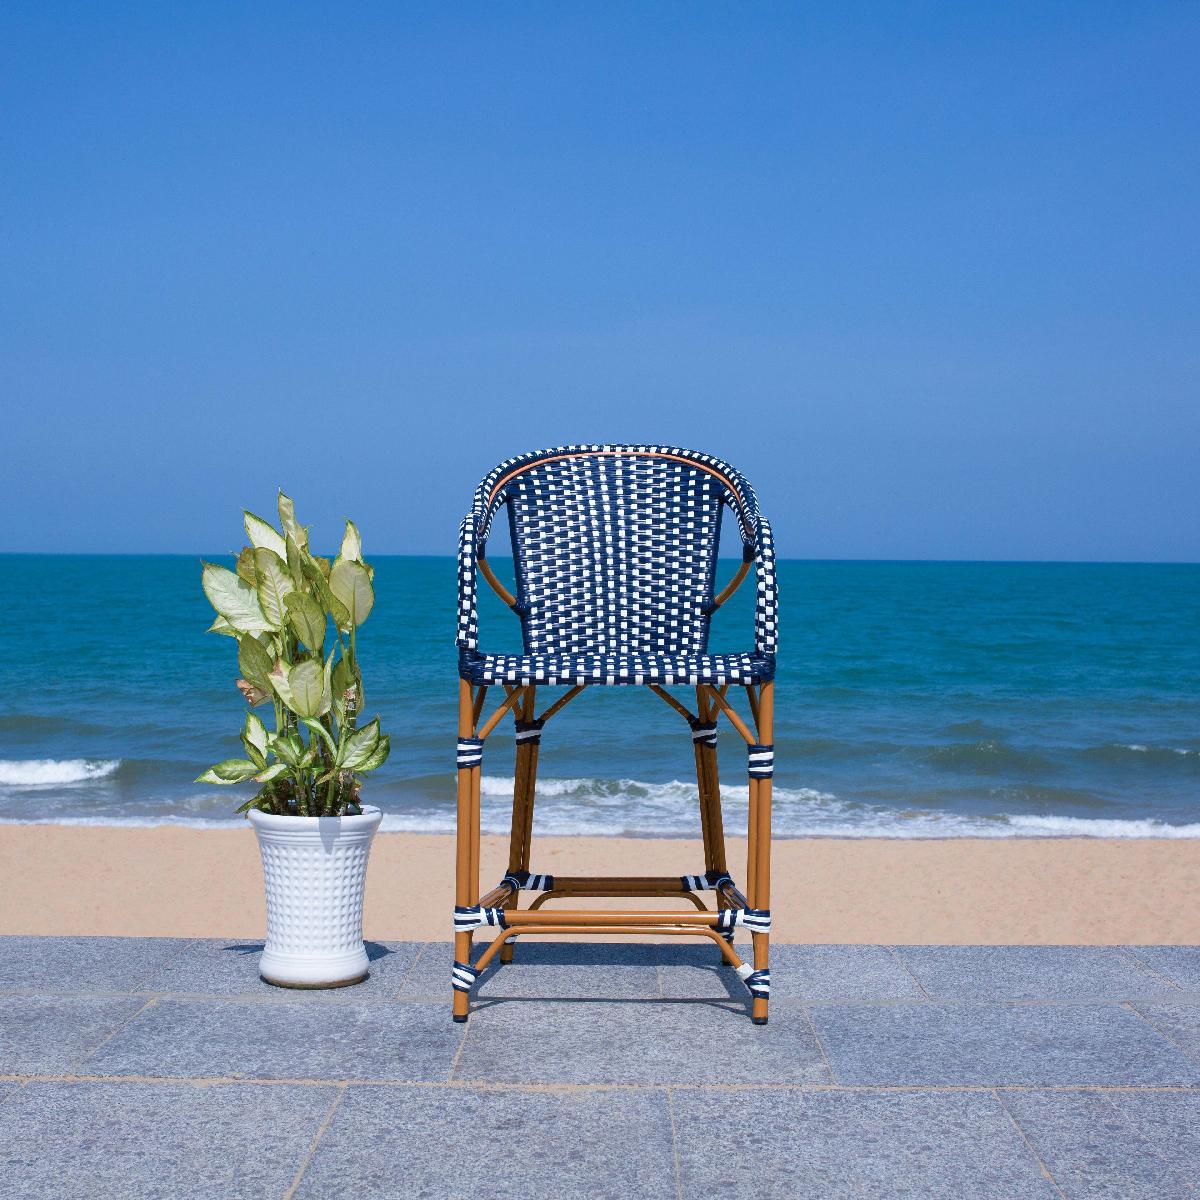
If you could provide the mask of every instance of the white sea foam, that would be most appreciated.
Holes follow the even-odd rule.
[[[36,760],[0,760],[0,786],[15,787],[34,787],[82,783],[106,777],[114,773],[120,765],[120,760],[101,761],[77,759],[65,760],[40,759]]]
[[[1200,823],[1173,825],[1152,819],[1107,819],[1021,814],[968,815],[923,808],[900,809],[841,800],[833,794],[812,788],[773,788],[773,830],[780,837],[885,838],[902,839],[1087,837],[1092,838],[1200,838]],[[539,779],[535,829],[539,835],[561,835],[699,837],[695,782],[672,781],[665,783],[584,778]],[[0,818],[0,824],[52,824],[141,828],[168,825],[196,828],[245,828],[245,819],[215,808],[211,792],[184,800],[166,801],[160,813],[102,813],[56,817],[43,814]],[[402,799],[381,797],[384,831],[451,833],[454,828],[454,803],[416,800],[410,795]],[[512,777],[486,776],[481,781],[481,822],[484,833],[507,835],[511,824]],[[749,788],[743,784],[722,786],[726,831],[736,835],[745,830]],[[92,768],[84,779],[111,772],[117,763],[53,763],[49,765]],[[0,767],[44,765],[0,763]]]
[[[1124,744],[1122,748],[1136,753],[1171,753],[1181,756],[1188,756],[1195,755],[1199,752],[1193,749],[1177,747],[1154,747],[1138,743]]]
[[[1200,838],[1200,823],[1172,825],[1153,819],[1101,819],[1046,816],[1014,815],[1006,818],[1015,836],[1056,836],[1112,838]]]
[[[968,815],[921,808],[899,809],[840,800],[833,794],[811,788],[773,788],[773,831],[779,836],[918,839],[939,838],[1084,837],[1107,838],[1200,838],[1200,824],[1173,825],[1150,819],[1096,819],[1008,814]],[[658,784],[629,780],[580,779],[539,779],[535,830],[546,835],[592,835],[699,836],[695,783],[676,781]],[[485,833],[508,834],[511,822],[512,777],[484,777],[481,781],[481,825]],[[383,830],[423,832],[450,832],[454,823],[449,809],[400,812],[385,810]],[[726,831],[732,833],[745,829],[749,787],[722,784]]]
[[[124,817],[113,815],[100,815],[93,817],[72,817],[0,818],[0,826],[19,825],[47,825],[104,828],[156,828],[166,826],[175,826],[200,829],[219,828],[245,828],[249,825],[243,817],[233,817],[222,819],[195,818],[169,814],[161,817]]]

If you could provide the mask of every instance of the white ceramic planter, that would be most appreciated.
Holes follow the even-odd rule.
[[[363,897],[370,845],[383,817],[379,808],[365,805],[362,815],[318,818],[270,815],[253,809],[248,814],[257,836],[262,859],[267,911],[267,940],[260,962],[260,974],[267,982],[281,986],[302,988],[339,987],[361,981],[368,974],[368,960],[362,938]]]

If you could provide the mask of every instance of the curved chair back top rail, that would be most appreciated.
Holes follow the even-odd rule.
[[[482,480],[460,531],[458,646],[472,651],[477,647],[477,565],[484,557],[493,520],[501,507],[507,508],[518,591],[511,604],[521,620],[526,654],[654,653],[692,655],[705,653],[714,599],[714,577],[723,510],[728,507],[736,517],[745,563],[754,562],[757,577],[756,652],[774,656],[777,634],[774,552],[769,523],[761,516],[753,490],[740,473],[719,458],[676,447],[637,445],[576,445],[534,452],[502,462]]]

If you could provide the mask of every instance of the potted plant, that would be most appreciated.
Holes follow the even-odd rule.
[[[239,553],[234,570],[203,562],[202,588],[218,614],[209,630],[237,641],[238,687],[249,707],[240,737],[246,757],[227,759],[206,770],[196,782],[231,785],[254,781],[262,787],[239,808],[253,824],[261,850],[269,925],[259,973],[269,983],[291,987],[336,987],[362,981],[369,969],[362,937],[362,912],[367,857],[382,816],[379,809],[361,802],[361,777],[383,765],[391,746],[377,719],[360,726],[364,691],[357,653],[357,629],[367,618],[374,603],[373,570],[362,558],[359,530],[348,520],[339,553],[333,561],[310,552],[307,529],[296,522],[293,500],[281,493],[278,502],[281,530],[248,511],[243,519],[250,544]],[[253,711],[260,706],[274,715],[272,729]]]

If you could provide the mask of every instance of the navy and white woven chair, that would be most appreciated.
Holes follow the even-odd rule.
[[[773,699],[777,627],[777,598],[772,533],[746,480],[729,465],[711,456],[669,446],[579,445],[526,454],[501,463],[481,482],[461,529],[458,570],[459,718],[455,959],[452,976],[454,1020],[466,1021],[472,984],[496,954],[510,962],[513,938],[520,934],[657,933],[711,938],[750,990],[754,1023],[767,1022]],[[587,687],[645,685],[687,720],[694,749],[705,860],[703,873],[660,877],[553,877],[531,872],[530,845],[539,744],[546,721]],[[516,765],[509,868],[502,882],[479,896],[480,784],[484,742],[510,710],[515,721]],[[732,879],[726,863],[716,752],[717,722],[722,713],[746,743],[750,795],[747,869],[744,892]],[[752,564],[757,576],[754,650],[742,653],[708,654],[710,618],[745,578]],[[524,653],[486,654],[478,645],[477,588],[480,574],[520,618]],[[599,897],[676,896],[691,907],[684,911],[589,911],[577,908],[542,910],[548,900]],[[515,597],[498,581],[484,556],[494,517],[506,507],[515,567]],[[743,546],[743,564],[719,595],[714,588],[721,519],[725,508],[733,511]],[[734,931],[740,925],[752,935],[754,965],[744,964],[734,948]],[[730,687],[745,688],[753,731],[726,699]],[[474,965],[470,962],[473,933],[490,926],[495,937]],[[488,687],[503,687],[505,698],[487,720],[481,720]],[[568,690],[538,715],[536,693],[549,686]],[[666,689],[685,685],[695,693],[695,713]],[[528,908],[518,906],[522,890],[540,893]],[[716,906],[710,909],[698,893],[712,890]]]

